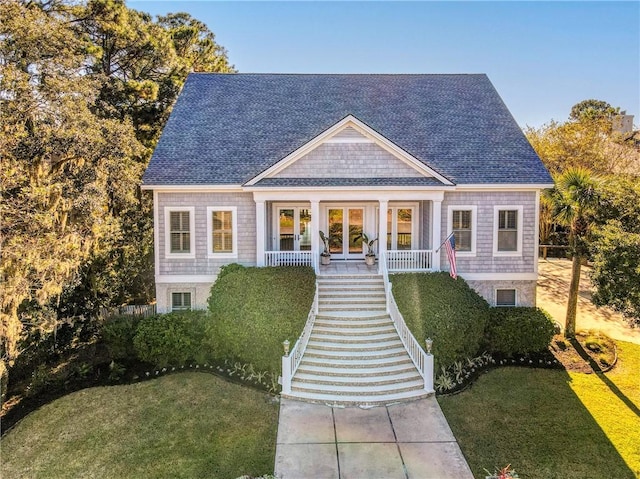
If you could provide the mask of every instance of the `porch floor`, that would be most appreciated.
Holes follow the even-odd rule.
[[[331,260],[330,265],[320,265],[319,275],[356,275],[360,274],[365,275],[378,274],[378,268],[377,261],[375,265],[371,266],[366,265],[363,259],[359,260]]]

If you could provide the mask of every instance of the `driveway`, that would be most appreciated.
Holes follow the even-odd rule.
[[[576,325],[576,330],[598,330],[603,332],[613,339],[632,342],[640,345],[640,328],[630,328],[627,323],[620,314],[607,307],[598,308],[591,301],[591,283],[588,275],[592,269],[588,266],[582,266]],[[551,314],[554,319],[564,326],[566,314],[566,309],[571,272],[571,260],[565,259],[553,259],[539,260],[539,275],[537,291],[537,305]]]

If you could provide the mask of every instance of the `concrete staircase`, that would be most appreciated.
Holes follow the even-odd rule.
[[[424,382],[405,349],[386,310],[386,300],[382,275],[320,275],[318,279],[318,314],[303,358],[292,380],[290,397],[317,402],[336,404],[385,404],[429,396],[424,390]]]

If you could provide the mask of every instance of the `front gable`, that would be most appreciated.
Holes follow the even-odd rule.
[[[295,178],[300,180],[337,178],[346,179],[401,179],[429,178],[441,184],[452,185],[450,181],[415,158],[351,115],[345,118],[265,171],[248,182],[247,185],[254,185],[262,180],[289,180],[288,184],[295,185]]]

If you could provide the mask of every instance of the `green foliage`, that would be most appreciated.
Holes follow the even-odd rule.
[[[120,359],[131,358],[135,356],[134,338],[141,318],[131,315],[123,315],[106,320],[102,327],[101,333],[103,341],[109,353],[109,357],[114,360]]]
[[[470,288],[462,278],[454,280],[445,272],[437,273],[410,273],[396,274],[391,277],[394,297],[409,329],[423,346],[425,338],[433,338],[433,353],[438,368],[450,366],[454,361],[476,356],[480,348],[485,326],[489,313],[489,306],[486,301]]]
[[[205,343],[208,350],[212,352],[217,360],[230,359],[253,365],[256,370],[279,373],[281,366],[281,357],[283,353],[282,343],[286,338],[293,344],[302,332],[313,300],[315,289],[315,273],[308,267],[239,268],[232,267],[232,271],[218,277],[211,289],[211,294],[208,302],[211,319],[207,325]]]
[[[229,274],[244,270],[247,268],[246,267],[237,263],[231,263],[229,264],[223,265],[220,269],[219,273],[217,278],[218,280]]]
[[[224,49],[215,43],[214,35],[205,25],[185,14],[170,14],[155,22],[151,16],[128,8],[122,0],[91,0],[87,2],[64,0],[30,2],[9,0],[0,7],[0,92],[0,137],[3,253],[0,271],[4,283],[0,306],[0,355],[12,362],[18,354],[17,345],[23,332],[18,309],[36,309],[54,305],[60,317],[93,314],[101,306],[150,301],[153,296],[153,237],[150,195],[138,191],[143,170],[189,70],[231,72]]]
[[[569,115],[572,120],[583,121],[590,121],[604,119],[610,120],[615,115],[619,113],[620,109],[619,107],[615,108],[605,101],[593,99],[587,99],[589,100],[584,100],[578,103],[573,106]]]
[[[621,222],[614,220],[599,229],[592,247],[592,267],[591,280],[595,290],[593,294],[593,302],[597,305],[602,306],[607,305],[621,313],[633,323],[640,323],[640,233],[634,233],[626,231]]]
[[[549,345],[555,333],[555,328],[553,320],[547,312],[539,308],[523,307],[517,307],[501,308],[491,308],[485,332],[486,345],[489,351],[503,354],[507,356],[539,352],[545,350]]]
[[[153,316],[140,320],[133,342],[137,357],[142,361],[150,363],[157,367],[184,365],[187,360],[193,359],[198,360],[202,359],[202,347],[205,324],[208,320],[207,313],[203,311],[185,311]]]

